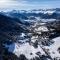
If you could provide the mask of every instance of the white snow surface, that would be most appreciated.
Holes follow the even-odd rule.
[[[38,31],[42,31],[44,32],[48,31],[47,27],[43,26],[39,26],[41,27],[37,27],[39,28],[34,30]]]
[[[49,49],[50,55],[52,58],[56,57],[60,57],[60,55],[58,51],[58,49],[60,46],[60,37],[55,38],[53,39],[54,43],[53,44],[49,46],[45,46],[45,48]]]
[[[8,51],[13,53],[18,56],[16,57],[18,57],[22,54],[25,55],[26,58],[30,60],[31,59],[36,57],[40,57],[35,53],[40,52],[40,55],[47,55],[45,53],[39,45],[38,44],[38,48],[35,48],[27,42],[22,44],[18,43],[14,43],[10,45],[6,45],[7,48],[8,46]],[[60,55],[58,49],[60,46],[60,37],[56,37],[58,38],[51,39],[55,42],[51,45],[49,46],[45,46],[42,48],[49,49],[49,51],[48,51],[50,55],[52,58],[59,57],[60,57]],[[32,52],[32,56],[31,54]]]
[[[39,45],[38,44],[38,48],[34,48],[31,44],[30,46],[29,43],[26,43],[21,45],[18,43],[14,43],[8,46],[6,47],[8,47],[8,51],[13,53],[18,56],[16,57],[18,57],[22,54],[26,56],[25,57],[29,59],[29,60],[35,57],[39,57],[40,56],[36,55],[37,52],[41,52],[41,55],[45,54],[45,53]],[[32,53],[32,55],[29,54]]]
[[[26,35],[23,33],[21,33],[21,37],[24,37]]]
[[[58,51],[57,51],[60,46],[60,37],[53,39],[55,41],[53,45],[50,46],[50,50],[52,58],[53,57],[60,57],[60,55]],[[54,52],[55,52],[55,54],[51,53]]]

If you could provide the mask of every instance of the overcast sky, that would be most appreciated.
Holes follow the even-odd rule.
[[[60,0],[0,0],[0,10],[3,9],[34,9],[47,8],[60,8]]]

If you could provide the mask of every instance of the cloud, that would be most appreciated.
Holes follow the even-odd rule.
[[[46,8],[51,8],[60,7],[60,1],[58,0],[0,0],[0,9],[33,9]]]
[[[27,5],[26,2],[27,1],[19,1],[21,2],[10,0],[0,0],[0,9],[21,9],[19,8]]]

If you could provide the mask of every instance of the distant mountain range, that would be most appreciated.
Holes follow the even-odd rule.
[[[36,10],[38,9],[32,10],[27,10],[29,11],[23,10],[15,10],[7,12],[0,12],[2,13],[8,15],[6,16],[15,17],[21,19],[26,20],[30,19],[32,15],[33,16],[35,20],[36,18],[34,17],[39,17],[41,19],[60,19],[60,8],[55,8],[57,9],[42,9]],[[33,18],[32,17],[32,19],[33,19]]]

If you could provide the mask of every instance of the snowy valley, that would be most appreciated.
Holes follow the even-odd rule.
[[[0,52],[0,60],[60,60],[60,9],[56,8],[57,9],[48,9],[42,10],[44,9],[34,10],[28,10],[30,11],[23,10],[17,11],[15,10],[7,12],[0,12],[0,49],[1,47]]]

